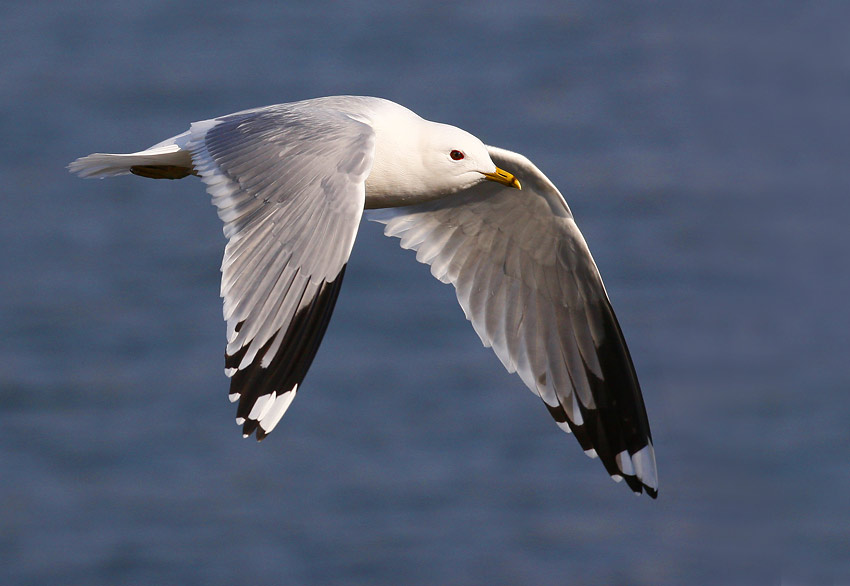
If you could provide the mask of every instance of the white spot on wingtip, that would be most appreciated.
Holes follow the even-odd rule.
[[[595,459],[599,456],[598,455],[595,449],[591,448],[592,449],[585,450],[584,453],[589,457]]]
[[[238,370],[237,368],[231,368],[233,367],[229,368],[225,368],[224,371],[225,375],[229,378],[233,376]]]
[[[615,474],[616,475],[611,475],[611,477],[615,482],[619,483],[623,481],[623,477]]]
[[[624,450],[615,456],[615,460],[618,467],[623,474],[627,476],[635,476],[635,471],[632,462],[631,458],[627,450]]]
[[[272,392],[271,394],[263,395],[257,398],[251,410],[248,415],[248,418],[257,421],[261,420],[266,414],[273,404],[276,397],[276,392]]]
[[[241,394],[239,393],[233,393],[228,395],[228,398],[231,403],[235,402],[240,399]]]
[[[567,422],[556,422],[559,428],[560,428],[567,433],[572,433],[572,431]]]
[[[241,417],[237,417],[235,420],[237,425],[242,425],[245,423],[245,419]]]
[[[251,435],[249,434],[243,434],[242,438],[243,436],[243,438],[247,438]]]
[[[290,406],[295,397],[298,386],[296,384],[290,392],[280,394],[274,401],[274,403],[267,411],[264,416],[260,421],[260,426],[267,435],[274,429]]]
[[[653,446],[649,444],[631,456],[632,461],[634,465],[635,475],[643,484],[652,489],[657,491],[658,487],[657,471]]]

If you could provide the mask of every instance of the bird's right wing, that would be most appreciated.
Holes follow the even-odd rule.
[[[370,212],[369,218],[386,224],[385,234],[401,238],[401,247],[417,250],[418,261],[431,265],[431,273],[441,281],[453,284],[464,312],[485,345],[491,346],[509,372],[517,372],[527,386],[541,397],[559,426],[574,433],[587,455],[598,456],[614,479],[624,478],[632,490],[656,497],[658,484],[651,434],[638,380],[622,334],[595,263],[567,205],[554,185],[526,157],[488,146],[492,161],[521,180],[522,191],[487,181],[452,196],[422,204]]]
[[[227,325],[226,372],[231,378],[230,399],[239,402],[236,415],[246,437],[255,431],[260,440],[274,428],[290,404],[315,355],[331,315],[364,208],[365,182],[373,162],[375,135],[370,126],[331,109],[305,108],[298,103],[256,109],[193,124],[185,147],[191,154],[195,171],[205,183],[220,216],[228,242],[223,258],[221,291]]]

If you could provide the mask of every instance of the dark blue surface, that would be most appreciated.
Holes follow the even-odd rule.
[[[850,7],[838,3],[636,2],[604,7],[594,2],[359,3],[89,2],[85,6],[32,0],[0,6],[0,251],[0,467],[0,581],[4,584],[708,584],[839,583],[850,580],[850,368],[850,276],[850,115]],[[259,105],[339,93],[376,95],[394,99],[430,119],[456,124],[494,144],[525,153],[561,187],[591,245],[636,361],[656,442],[661,485],[659,500],[633,497],[552,423],[541,403],[480,344],[451,292],[373,224],[363,225],[327,337],[298,398],[278,429],[262,445],[240,439],[222,370],[224,339],[217,273],[224,242],[218,220],[200,181],[78,180],[63,166],[90,151],[135,151],[184,130],[189,122]]]

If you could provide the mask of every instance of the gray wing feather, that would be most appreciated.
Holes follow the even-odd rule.
[[[491,347],[509,372],[517,372],[525,384],[541,397],[560,426],[574,432],[588,455],[598,455],[615,480],[624,477],[634,491],[657,495],[657,477],[650,432],[638,381],[624,340],[595,263],[567,205],[555,186],[523,156],[488,146],[496,165],[516,175],[524,187],[521,191],[486,181],[453,196],[419,205],[371,212],[369,218],[386,224],[385,234],[401,238],[401,247],[417,250],[417,261],[430,264],[433,276],[455,286],[460,305],[484,344]]]
[[[297,103],[247,111],[192,125],[187,149],[218,210],[228,242],[223,259],[221,291],[227,328],[226,371],[231,378],[231,400],[240,400],[237,421],[244,420],[243,432],[247,435],[256,429],[259,440],[272,429],[286,410],[312,359],[327,325],[363,211],[366,180],[374,155],[374,133],[371,127],[332,109],[306,108]]]

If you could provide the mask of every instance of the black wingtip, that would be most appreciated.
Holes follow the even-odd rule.
[[[587,410],[579,406],[580,411],[585,419],[582,425],[576,425],[568,417],[565,410],[560,404],[554,407],[543,401],[552,418],[562,427],[565,422],[574,435],[582,448],[589,455],[598,457],[612,478],[616,480],[624,480],[627,486],[637,495],[645,493],[653,499],[657,498],[658,490],[646,484],[639,475],[644,471],[647,475],[646,480],[653,481],[658,476],[655,467],[654,450],[648,438],[640,450],[628,450],[630,458],[639,458],[642,466],[636,474],[625,474],[619,467],[615,453],[607,441],[608,437],[603,426],[603,419],[597,410]]]
[[[629,487],[635,494],[639,495],[644,493],[652,499],[657,499],[658,494],[658,490],[647,485],[635,476],[622,476]]]
[[[258,443],[268,435],[256,419],[251,419],[250,415],[257,401],[261,397],[275,393],[282,394],[280,389],[288,389],[290,393],[300,386],[316,354],[327,327],[340,290],[345,271],[345,265],[333,281],[320,282],[315,297],[297,311],[285,332],[279,331],[267,341],[257,353],[252,363],[231,375],[230,396],[238,395],[237,417],[245,420],[243,426],[243,434],[247,437],[255,433]],[[248,349],[247,345],[232,355],[225,355],[225,368],[238,368]],[[279,335],[285,336],[277,353],[266,366],[262,366],[268,351]],[[237,331],[242,325],[241,321],[237,326]]]

